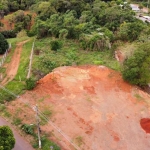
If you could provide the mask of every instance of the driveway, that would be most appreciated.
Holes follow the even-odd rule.
[[[0,118],[0,126],[6,125],[10,127],[11,127],[12,131],[13,129],[14,136],[16,140],[16,143],[14,148],[12,149],[15,150],[33,150],[32,146],[28,143],[27,142],[24,138],[19,135],[11,126],[8,122],[1,117]]]

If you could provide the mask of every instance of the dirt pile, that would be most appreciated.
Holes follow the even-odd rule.
[[[83,66],[79,67],[63,67],[57,68],[52,72],[39,81],[37,87],[33,91],[25,93],[21,98],[13,102],[12,106],[16,105],[14,110],[11,106],[10,111],[14,111],[22,105],[23,111],[18,114],[26,123],[33,123],[33,118],[35,113],[21,103],[22,99],[25,102],[30,103],[30,105],[38,104],[40,110],[48,114],[48,111],[51,111],[50,121],[55,125],[74,143],[82,149],[87,150],[148,150],[150,146],[150,135],[145,132],[140,125],[140,120],[143,118],[148,118],[150,114],[149,108],[150,100],[150,96],[142,91],[124,82],[120,74],[104,66]],[[54,129],[49,123],[41,127],[42,131],[51,132],[51,139],[55,140],[66,150],[72,150],[74,149],[59,132]],[[27,114],[24,116],[23,110]]]

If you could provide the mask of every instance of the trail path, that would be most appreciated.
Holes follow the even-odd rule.
[[[30,145],[23,139],[24,138],[20,136],[11,126],[8,122],[1,117],[0,118],[0,126],[6,125],[10,127],[11,127],[12,131],[13,129],[14,136],[16,140],[15,147],[14,146],[13,150],[32,150],[34,149],[30,146],[32,145]]]
[[[27,41],[20,42],[18,43],[13,55],[11,59],[11,61],[8,65],[7,69],[6,70],[6,76],[1,83],[3,85],[7,84],[7,83],[13,79],[17,73],[20,61],[21,51],[22,53],[22,48],[25,43],[29,41],[30,40],[25,40]]]

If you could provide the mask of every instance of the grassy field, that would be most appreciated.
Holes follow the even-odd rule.
[[[71,40],[67,40],[61,41],[63,44],[62,48],[56,51],[51,50],[50,41],[53,39],[49,38],[45,38],[45,39],[36,40],[35,45],[35,49],[34,51],[35,53],[33,61],[33,71],[36,72],[43,74],[46,74],[50,72],[56,67],[62,66],[81,65],[104,65],[108,67],[119,71],[120,69],[120,64],[117,62],[112,54],[112,50],[96,51],[91,51],[83,50],[80,46],[78,42]],[[36,52],[38,52],[38,55],[36,55]]]

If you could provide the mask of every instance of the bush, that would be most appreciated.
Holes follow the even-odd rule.
[[[0,129],[0,149],[3,150],[12,150],[14,148],[15,144],[15,140],[12,130],[7,126],[1,126]]]
[[[36,81],[34,79],[30,78],[26,80],[26,88],[27,90],[31,90],[35,87],[36,83]]]
[[[14,30],[9,30],[5,31],[1,31],[0,33],[6,38],[15,38],[16,36],[16,34]]]
[[[7,49],[8,49],[9,45],[7,41],[4,36],[0,33],[0,54],[4,54]]]
[[[22,130],[26,133],[32,135],[34,135],[34,131],[35,125],[33,125],[23,124],[21,127]]]
[[[51,48],[52,50],[57,51],[59,48],[60,50],[62,46],[62,42],[58,40],[54,40],[50,42]]]
[[[133,56],[129,57],[124,63],[122,74],[124,79],[132,84],[137,84],[135,85],[143,86],[147,85],[150,81],[150,70],[149,66],[150,54],[150,50],[149,52],[150,47],[149,43],[145,43],[141,45],[140,45],[138,49],[134,52]]]
[[[27,36],[27,34],[25,30],[21,30],[17,35],[17,38],[19,38]]]

